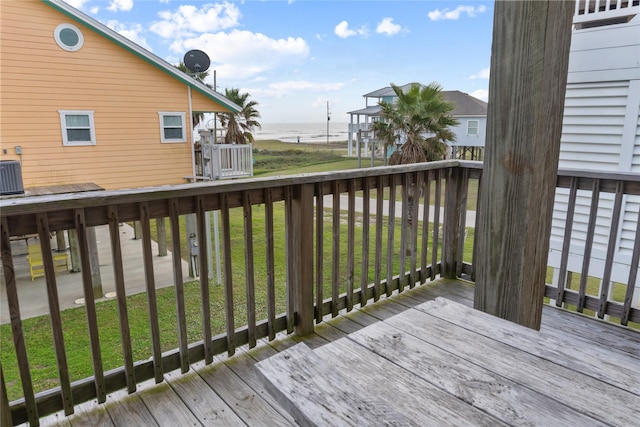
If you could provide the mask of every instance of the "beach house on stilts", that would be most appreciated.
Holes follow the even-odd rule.
[[[485,143],[486,129],[487,103],[460,91],[442,91],[444,99],[455,106],[451,114],[460,124],[451,129],[456,136],[456,140],[447,144],[450,148],[450,157],[456,157],[468,154],[468,158],[472,160],[481,159]],[[393,102],[396,96],[393,90],[390,86],[362,95],[365,99],[365,108],[348,112],[350,119],[348,134],[348,156],[354,156],[359,152],[364,156],[369,155],[371,147],[375,145],[375,136],[371,128],[372,123],[379,120],[381,112],[380,101]],[[403,91],[411,87],[414,83],[402,85]]]

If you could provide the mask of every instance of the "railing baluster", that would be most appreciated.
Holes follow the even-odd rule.
[[[223,228],[224,264],[224,271],[225,275],[224,282],[226,321],[227,345],[228,355],[231,356],[235,353],[235,331],[234,308],[233,285],[232,251],[231,246],[230,214],[229,210],[228,195],[226,192],[221,195],[221,213]]]
[[[206,213],[203,197],[196,197],[196,231],[198,238],[199,253],[198,258],[199,280],[201,300],[202,320],[202,328],[205,356],[205,364],[209,364],[213,362],[213,350],[211,342],[211,323],[210,302],[209,279],[208,275],[209,271],[209,261],[207,235],[208,237],[207,228]],[[184,310],[184,291],[182,283],[179,288],[176,288],[176,296],[180,293],[182,294],[179,304],[183,305],[182,310]],[[177,268],[177,261],[174,261],[174,268]],[[185,350],[188,352],[188,346]],[[175,209],[177,210],[177,204]]]
[[[379,175],[376,179],[376,225],[375,248],[374,284],[374,303],[379,300],[381,293],[381,276],[382,254],[382,247],[383,227],[384,219],[383,215],[384,195],[383,177]]]
[[[267,299],[268,332],[269,340],[275,339],[276,332],[275,327],[276,310],[275,303],[275,288],[274,265],[274,249],[273,206],[272,193],[270,188],[264,189],[265,211],[265,228],[266,250],[266,277]]]
[[[467,234],[466,223],[468,208],[469,171],[467,168],[461,170],[461,175],[462,185],[460,189],[461,193],[460,198],[460,214],[459,219],[460,223],[459,228],[460,235],[458,241],[458,250],[457,252],[458,256],[456,262],[456,276],[461,277],[463,272],[464,252]]]
[[[253,228],[252,207],[249,191],[244,191],[243,196],[244,226],[245,254],[246,298],[247,310],[247,320],[249,348],[255,347],[256,343],[256,321],[255,298],[254,254],[253,243]]]
[[[578,298],[577,311],[581,313],[585,307],[586,299],[586,289],[589,272],[589,268],[597,218],[597,214],[600,194],[600,179],[594,179],[592,186],[592,197],[589,216],[589,221],[587,231],[581,276],[579,287],[579,294]]]
[[[476,270],[477,252],[478,240],[476,232],[478,229],[480,219],[478,214],[480,202],[482,194],[482,175],[478,178],[477,195],[477,202],[475,207],[476,216],[475,214],[474,235],[473,249],[472,262],[472,272],[470,277],[471,281],[475,281],[476,275]]]
[[[48,218],[46,213],[37,213],[36,220],[42,255],[45,272],[46,283],[51,325],[61,389],[62,404],[64,409],[65,415],[71,415],[74,411],[74,406],[70,383],[70,378],[69,373],[63,332],[55,270],[50,239],[50,232]]]
[[[333,184],[333,205],[332,203],[333,215],[332,242],[332,296],[331,307],[332,317],[336,317],[338,313],[339,285],[340,277],[340,270],[339,268],[340,260],[340,198],[339,181],[335,180]]]
[[[4,427],[14,425],[11,414],[11,411],[8,399],[5,381],[1,361],[0,362],[0,425]]]
[[[139,204],[139,208],[140,222],[142,230],[142,238],[143,260],[148,305],[150,329],[152,346],[152,352],[155,382],[159,383],[163,381],[162,351],[161,346],[155,282],[153,263],[153,255],[151,242],[150,225],[149,208],[148,203],[144,202]]]
[[[289,255],[292,259],[292,266],[291,275],[293,287],[292,298],[294,302],[295,324],[295,334],[301,336],[307,335],[314,332],[313,269],[313,239],[306,235],[313,227],[313,196],[314,190],[312,184],[303,184],[292,187],[291,209],[287,209],[291,212],[290,223],[292,251]]]
[[[118,210],[117,206],[111,205],[107,207],[112,255],[115,286],[119,319],[121,340],[125,373],[128,393],[132,393],[136,391],[136,383],[129,322],[127,306],[127,299],[124,280],[124,270],[123,265],[119,226],[120,224]]]
[[[367,303],[367,292],[369,277],[368,271],[369,267],[370,235],[370,188],[369,177],[363,179],[363,192],[362,201],[363,205],[362,220],[362,249],[361,272],[361,285],[360,304],[363,308]]]
[[[560,307],[564,301],[564,292],[566,281],[568,261],[571,243],[571,238],[576,202],[578,181],[576,177],[572,177],[570,187],[570,191],[565,224],[565,231],[561,259],[557,288],[556,306]]]
[[[323,316],[323,305],[324,269],[324,195],[322,183],[316,183],[316,196],[315,200],[316,208],[316,288],[316,323],[321,323]]]
[[[10,317],[10,321],[14,345],[21,382],[26,406],[27,416],[31,425],[38,425],[39,416],[35,400],[28,356],[22,326],[16,282],[15,272],[12,255],[8,224],[6,218],[2,218],[1,225],[1,242],[3,269],[7,295],[7,300]]]
[[[286,246],[285,250],[286,256],[286,293],[287,333],[291,333],[294,331],[295,321],[294,293],[293,270],[296,267],[293,265],[294,237],[292,231],[292,218],[293,214],[292,209],[292,194],[290,185],[284,188],[285,216],[285,236]]]
[[[83,285],[86,311],[92,358],[96,396],[99,404],[106,402],[106,392],[104,380],[104,375],[99,338],[94,292],[92,282],[91,268],[89,256],[88,240],[84,209],[80,208],[75,210],[75,222],[81,261],[81,270]]]
[[[407,229],[409,222],[409,215],[411,207],[409,201],[409,186],[411,185],[409,179],[409,174],[406,173],[401,176],[402,193],[401,214],[400,247],[399,262],[398,293],[404,290],[406,278],[406,267],[407,237]]]
[[[638,214],[638,219],[636,223],[636,230],[632,258],[630,266],[630,272],[624,301],[623,314],[621,317],[621,325],[627,326],[629,320],[633,296],[637,280],[640,257],[640,208]]]
[[[422,234],[421,257],[421,265],[420,280],[422,284],[427,280],[427,266],[430,219],[430,205],[431,185],[432,181],[431,176],[431,171],[422,172],[424,176],[423,183],[423,227]],[[434,266],[431,267],[431,272],[434,271]]]
[[[183,374],[189,371],[189,346],[187,342],[187,327],[186,310],[184,306],[184,284],[182,276],[182,258],[180,248],[180,224],[178,212],[178,200],[174,199],[169,199],[169,222],[171,225],[171,254],[173,258],[173,288],[176,300],[176,316],[178,319],[178,340],[180,352],[180,369]],[[200,247],[200,252],[197,258],[202,258],[206,256],[208,246]],[[199,274],[204,274],[201,270]]]
[[[347,280],[346,303],[347,312],[351,311],[353,307],[354,277],[355,264],[354,260],[355,242],[355,180],[349,180],[347,184],[348,186],[348,209],[347,230],[348,234],[347,239]]]
[[[421,181],[422,175],[415,172],[412,175],[411,196],[413,201],[411,205],[412,208],[411,213],[411,238],[409,243],[410,245],[410,264],[409,287],[413,289],[417,280],[417,241],[419,218],[419,209],[420,199]]]
[[[606,313],[613,265],[619,227],[622,207],[624,181],[617,181],[616,188],[615,197],[611,221],[611,225],[604,272],[600,292],[600,300],[597,312],[598,317],[602,319]]]
[[[388,213],[388,222],[387,245],[387,265],[386,288],[386,295],[389,296],[392,294],[393,275],[394,271],[393,264],[393,252],[395,244],[394,240],[395,222],[395,217],[396,185],[396,175],[390,175],[389,179],[390,181],[389,190]]]
[[[435,201],[434,206],[434,221],[433,228],[432,251],[431,276],[431,281],[435,280],[436,268],[438,261],[438,254],[440,218],[442,183],[442,170],[438,169],[436,172]]]

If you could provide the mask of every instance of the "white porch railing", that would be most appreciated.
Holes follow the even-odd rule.
[[[353,123],[349,124],[349,132],[354,133],[360,131],[360,130],[365,131],[369,130],[370,128],[371,123]]]
[[[637,1],[629,0],[577,0],[573,22],[575,24],[598,20],[604,20],[632,15],[640,13],[640,6]]]
[[[231,144],[202,144],[202,154],[203,176],[212,180],[230,178],[253,176],[252,144],[245,144],[241,145]]]

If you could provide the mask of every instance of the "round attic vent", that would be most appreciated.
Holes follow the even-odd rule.
[[[84,40],[83,36],[81,32],[76,26],[66,23],[58,25],[54,31],[54,37],[59,47],[67,51],[77,51],[83,46]]]

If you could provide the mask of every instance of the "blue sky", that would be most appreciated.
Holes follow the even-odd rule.
[[[177,64],[190,49],[201,49],[209,55],[212,63],[209,83],[213,83],[212,69],[216,69],[218,90],[223,93],[225,88],[239,88],[257,102],[264,123],[325,122],[328,100],[332,122],[349,122],[348,111],[365,107],[363,94],[394,84],[438,82],[445,90],[460,90],[487,101],[493,11],[493,1],[388,1],[353,0],[349,1],[299,0],[287,1],[117,0],[65,0],[69,3],[171,63]]]

